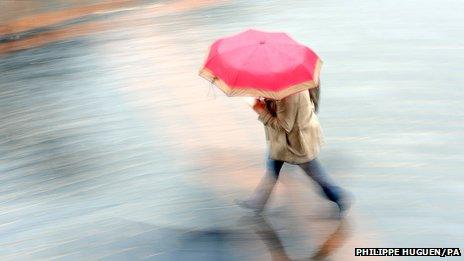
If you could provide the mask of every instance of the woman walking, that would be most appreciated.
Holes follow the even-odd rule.
[[[253,209],[259,212],[263,210],[284,163],[297,164],[320,186],[325,197],[337,205],[341,213],[347,209],[348,205],[342,190],[332,182],[324,171],[317,159],[322,139],[321,129],[315,112],[317,107],[318,95],[319,83],[319,74],[322,62],[316,53],[309,48],[295,41],[285,33],[279,32],[267,32],[251,29],[235,35],[218,39],[211,46],[203,67],[200,71],[200,75],[214,84],[229,96],[240,96],[265,97],[265,100],[256,99],[252,107],[259,114],[259,119],[265,126],[267,141],[269,148],[266,173],[252,198],[248,200],[237,202],[241,206]]]
[[[267,99],[264,101],[256,99],[252,107],[259,116],[258,118],[264,125],[269,150],[266,166],[266,173],[257,188],[254,194],[250,199],[243,201],[236,201],[240,206],[260,212],[263,210],[277,180],[281,169],[284,163],[295,164],[302,168],[306,174],[312,178],[320,187],[325,197],[337,205],[341,215],[348,207],[348,205],[345,194],[340,187],[336,186],[325,172],[317,158],[322,140],[322,134],[318,119],[315,113],[316,109],[309,92],[306,90],[291,95],[279,100],[273,100]]]

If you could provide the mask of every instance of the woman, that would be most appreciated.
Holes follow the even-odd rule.
[[[258,119],[264,124],[267,142],[269,147],[268,156],[266,167],[266,174],[262,179],[255,192],[253,197],[247,200],[237,202],[240,206],[260,212],[264,209],[266,203],[279,176],[280,171],[284,163],[296,164],[302,168],[321,188],[325,197],[337,205],[341,215],[348,207],[348,203],[342,189],[335,185],[333,183],[324,171],[316,157],[317,157],[322,141],[322,134],[318,119],[315,113],[315,106],[310,97],[310,93],[306,90],[289,96],[281,100],[267,100],[263,101],[256,99],[252,107],[259,116]]]

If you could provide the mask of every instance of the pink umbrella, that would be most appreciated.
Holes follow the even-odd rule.
[[[200,71],[200,75],[216,85],[229,96],[248,96],[269,98],[279,100],[289,95],[318,86],[319,82],[319,73],[322,62],[316,54],[309,48],[296,42],[285,33],[273,33],[254,30],[248,30],[233,36],[219,39],[213,43],[203,67]]]

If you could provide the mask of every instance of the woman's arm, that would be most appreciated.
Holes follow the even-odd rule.
[[[283,99],[276,102],[276,115],[278,116],[273,116],[270,112],[266,110],[264,104],[261,102],[256,102],[253,108],[259,115],[259,120],[265,125],[275,129],[280,129],[286,131],[288,134],[293,128],[297,112],[297,103],[296,99],[299,97],[296,93],[295,95],[291,95]]]

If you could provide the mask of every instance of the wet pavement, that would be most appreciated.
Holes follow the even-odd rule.
[[[0,256],[2,260],[41,259],[88,260],[100,259],[111,260],[300,260],[327,254],[334,260],[354,260],[354,247],[460,247],[464,242],[462,157],[464,108],[461,87],[464,83],[461,67],[464,62],[463,7],[456,1],[385,1],[370,2],[253,1],[132,1],[131,8],[108,6],[71,17],[61,11],[77,7],[56,5],[53,10],[40,9],[58,22],[50,24],[35,23],[15,39],[10,33],[0,44]],[[216,38],[250,28],[288,32],[298,40],[311,46],[325,60],[321,76],[323,85],[320,118],[324,131],[326,144],[319,158],[333,177],[353,194],[356,203],[345,221],[332,219],[334,207],[322,199],[309,179],[292,166],[285,166],[280,184],[264,217],[255,217],[234,205],[232,200],[250,195],[264,170],[264,132],[254,113],[239,99],[226,97],[197,75],[209,45]],[[8,16],[2,16],[2,24],[14,31],[15,22]],[[25,11],[23,19],[38,14]]]

